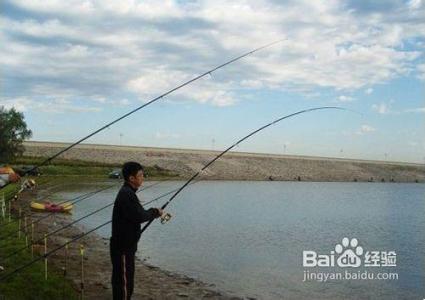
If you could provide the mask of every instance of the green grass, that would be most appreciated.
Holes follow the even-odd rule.
[[[42,259],[29,267],[3,281],[0,281],[0,299],[63,299],[64,294],[66,299],[78,299],[78,292],[73,289],[70,281],[61,275],[62,271],[54,268],[50,265],[49,267],[47,280],[45,280],[44,264]],[[0,257],[3,257],[25,246],[25,238],[10,237],[6,239],[2,237],[18,231],[18,223],[16,222],[6,225],[3,224],[8,222],[6,218],[5,222],[0,222]],[[5,271],[0,272],[0,276],[4,275],[18,267],[32,260],[30,251],[24,250],[6,260],[0,259],[1,264],[5,269]]]
[[[73,289],[70,281],[63,278],[62,271],[54,268],[50,265],[48,279],[45,281],[44,268],[44,262],[40,260],[29,267],[7,279],[4,281],[0,281],[0,299],[63,299],[63,293],[66,299],[78,299],[79,293]],[[66,180],[69,184],[70,181],[93,180],[105,179],[112,170],[120,168],[120,165],[114,164],[91,162],[76,160],[56,159],[50,164],[39,168],[43,174],[40,178],[35,178],[38,185],[49,184]],[[14,251],[25,246],[25,238],[18,239],[16,235],[6,239],[2,238],[18,231],[18,222],[13,222],[7,225],[8,217],[3,221],[0,215],[0,265],[4,267],[6,271],[0,272],[1,276],[32,260],[30,251],[23,251],[5,261],[1,259]],[[161,168],[157,166],[149,166],[145,168],[149,180],[160,180],[178,176],[178,174],[172,172]],[[29,157],[19,157],[10,163],[13,167],[25,165],[39,165],[45,158]],[[16,184],[11,184],[0,190],[0,196],[3,192],[7,198],[11,198],[18,190],[20,186]],[[66,179],[61,178],[67,175]]]
[[[45,175],[52,176],[76,176],[100,178],[107,178],[109,173],[113,170],[122,168],[120,164],[109,163],[91,162],[79,160],[73,160],[56,158],[50,164],[40,167],[41,172]],[[153,179],[161,179],[180,176],[176,173],[162,168],[158,166],[146,166],[145,170],[148,178]],[[14,167],[18,167],[24,165],[38,165],[43,162],[46,158],[22,156],[15,159],[10,163]]]
[[[14,196],[19,189],[19,185],[15,183],[12,183],[0,189],[0,197],[1,199],[3,192],[6,199],[6,200]]]

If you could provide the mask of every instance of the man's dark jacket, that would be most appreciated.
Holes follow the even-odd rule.
[[[137,244],[141,235],[141,223],[149,221],[159,216],[158,209],[152,208],[146,210],[143,208],[138,199],[136,193],[137,189],[132,188],[128,183],[124,183],[119,192],[114,203],[112,222],[112,227],[111,248],[119,252],[136,251],[137,249]]]

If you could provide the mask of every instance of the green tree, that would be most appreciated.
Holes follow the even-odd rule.
[[[23,154],[24,150],[23,141],[28,138],[32,137],[32,131],[28,129],[24,117],[23,113],[18,112],[13,108],[9,110],[6,109],[2,106],[0,106],[0,162],[7,162],[16,157]]]

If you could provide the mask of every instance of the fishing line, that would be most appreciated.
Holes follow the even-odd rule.
[[[171,89],[147,102],[112,121],[103,126],[65,148],[48,158],[43,161],[39,164],[34,166],[32,169],[25,171],[24,176],[38,167],[42,166],[50,162],[57,157],[67,151],[84,141],[109,127],[114,124],[138,111],[151,104],[188,85],[222,68],[239,60],[256,52],[272,46],[283,41],[282,39],[267,44],[240,55],[205,72]],[[7,183],[3,188],[8,185]]]
[[[106,205],[88,214],[81,217],[66,225],[46,234],[45,237],[48,237],[61,231],[79,222],[84,219],[89,217],[113,205],[115,203],[113,202],[111,203]],[[24,250],[28,248],[27,246],[26,246],[14,251],[2,259],[5,260]],[[144,191],[155,186],[159,184],[159,181],[158,183],[152,184],[143,188],[137,192]],[[164,197],[168,195],[174,191],[171,191],[153,200],[156,200]],[[44,239],[44,237],[32,242],[32,245],[36,244]]]
[[[106,187],[104,187],[93,192],[93,191],[83,195],[77,196],[79,197],[73,198],[75,199],[71,202],[67,201],[61,203],[68,203],[65,207],[76,204],[77,203],[92,197],[92,196],[101,192],[118,186],[114,184]],[[57,213],[58,212],[50,212],[45,215],[37,219],[29,224],[24,228],[19,229],[16,231],[10,233],[2,238],[6,239],[18,233],[19,232],[24,232],[25,229],[31,226],[36,224],[45,219]]]
[[[186,187],[198,176],[204,171],[212,164],[226,153],[239,144],[243,141],[254,135],[259,132],[285,119],[287,119],[297,115],[318,110],[332,109],[350,111],[350,110],[343,108],[339,107],[327,106],[319,107],[302,110],[285,116],[280,118],[257,129],[253,131],[244,137],[240,139],[235,143],[223,151],[205,165],[201,170],[196,173],[179,188],[177,190],[172,196],[160,209],[165,209],[170,202]],[[60,249],[71,243],[76,241],[81,238],[111,223],[113,221],[110,220],[84,233],[82,233],[66,243],[61,245],[39,257],[18,268],[11,272],[0,277],[0,280],[4,280],[15,274],[36,262],[41,260],[45,258]],[[154,220],[150,221],[142,228],[141,233],[143,233],[150,225]]]
[[[261,127],[253,131],[239,140],[235,143],[223,151],[210,161],[199,171],[195,174],[180,187],[176,193],[160,208],[164,210],[173,199],[192,181],[200,174],[208,168],[212,164],[230,150],[238,145],[245,140],[259,132],[283,120],[305,113],[319,110],[323,110],[332,109],[350,111],[344,108],[332,106],[324,106],[322,107],[318,107],[302,110],[288,115],[280,118]],[[149,227],[153,220],[151,220],[142,228],[141,232],[142,234]],[[168,220],[171,216],[168,213]]]
[[[93,229],[79,235],[75,238],[43,255],[16,269],[10,273],[4,276],[0,277],[0,281],[6,279],[16,273],[37,262],[42,259],[44,259],[48,256],[68,245],[73,242],[106,225],[112,222],[112,220],[107,222],[100,225]],[[49,233],[32,243],[32,246],[38,242],[42,241],[46,238],[62,230],[67,228],[80,221],[114,204],[113,202],[109,204],[97,210],[96,210],[89,214],[78,219],[71,223],[66,225],[59,229]],[[169,195],[178,189],[174,189],[151,200],[144,205],[146,205]],[[24,247],[18,250],[2,259],[5,260],[24,250],[29,247]],[[201,180],[198,180],[190,184],[195,184]],[[152,185],[145,188],[144,190],[153,186]]]
[[[56,190],[56,191],[46,194],[48,195],[42,196],[42,197],[35,200],[36,202],[45,200],[46,199],[50,197],[59,192],[60,192],[60,190]],[[20,220],[23,217],[17,217],[19,218],[14,218],[12,221],[5,223],[0,224],[0,229],[12,223],[14,223]],[[54,204],[60,205],[67,202],[75,200],[78,198],[82,197],[85,195],[81,195],[71,200],[66,200],[62,202],[56,203]],[[63,184],[58,184],[54,186],[54,188],[58,187],[63,188],[61,187],[65,184],[61,183]],[[32,214],[29,215],[32,216]]]

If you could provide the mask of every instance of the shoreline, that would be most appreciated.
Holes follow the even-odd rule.
[[[53,266],[56,272],[61,271],[67,261],[66,278],[70,280],[77,291],[81,291],[81,266],[80,245],[84,245],[84,296],[88,299],[112,299],[112,288],[110,283],[111,269],[109,254],[109,241],[95,233],[91,233],[78,241],[70,244],[65,256],[65,249],[61,249],[49,256],[48,265]],[[209,284],[181,274],[168,271],[147,263],[136,256],[136,262],[135,285],[133,299],[174,299],[178,298],[195,299],[244,299],[215,289],[213,284]],[[67,225],[73,221],[72,217],[68,214],[53,214],[53,215],[37,223],[34,230],[34,240],[42,238],[44,234]],[[88,230],[82,225],[75,224],[48,238],[48,251],[53,249]],[[14,204],[15,210],[19,205],[25,214],[30,213],[29,204],[32,198],[41,196],[48,190],[40,190],[36,193],[28,192],[22,193],[20,198]],[[34,220],[47,214],[45,213],[32,213]],[[44,249],[44,245],[35,245],[35,250]]]
[[[425,165],[407,163],[358,160],[331,158],[244,153],[240,152],[229,152],[200,174],[199,179],[206,180],[237,180],[270,181],[341,182],[414,182],[421,183],[425,182]],[[189,178],[199,171],[210,161],[217,156],[217,151],[138,147],[116,146],[81,144],[61,155],[61,159],[83,161],[92,163],[121,165],[124,161],[136,161],[155,170],[161,170],[175,174],[180,178]],[[30,142],[25,142],[25,156],[34,157],[48,157],[58,152],[68,145],[64,143]]]
[[[258,157],[281,158],[297,159],[316,160],[324,160],[333,161],[366,163],[385,164],[409,166],[425,166],[424,163],[407,162],[401,161],[380,160],[353,158],[346,158],[322,156],[295,155],[293,154],[280,154],[256,152],[229,151],[229,155],[243,156],[248,157]],[[156,147],[142,146],[124,145],[102,144],[81,143],[75,147],[78,148],[83,148],[95,150],[107,150],[130,151],[148,151],[159,152],[178,153],[207,154],[218,155],[222,151],[216,150],[181,148],[172,148]],[[70,145],[70,143],[64,142],[34,141],[25,141],[24,145],[28,147],[47,147],[64,148]]]

